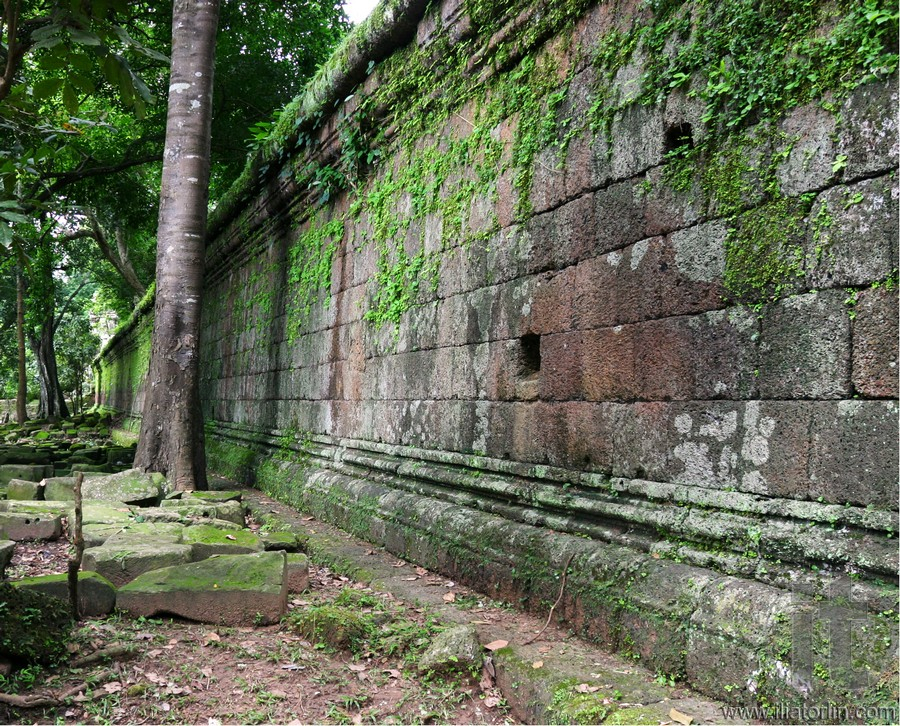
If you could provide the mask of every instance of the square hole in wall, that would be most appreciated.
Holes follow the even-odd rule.
[[[525,379],[536,376],[540,372],[541,364],[540,335],[530,333],[522,336],[519,341],[519,377]]]

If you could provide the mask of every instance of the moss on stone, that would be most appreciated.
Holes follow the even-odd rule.
[[[73,623],[68,604],[55,597],[30,590],[17,588],[9,583],[0,583],[0,659],[6,658],[27,663],[53,664],[66,655],[66,645]]]

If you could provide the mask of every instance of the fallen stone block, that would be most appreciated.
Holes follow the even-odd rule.
[[[71,466],[71,472],[94,473],[112,473],[112,470],[109,465],[105,464],[81,463],[76,463]]]
[[[163,492],[165,477],[158,473],[144,473],[136,469],[132,469],[106,476],[94,477],[85,480],[82,489],[82,494],[85,499],[99,499],[117,501],[127,503],[150,505],[158,504]]]
[[[182,534],[185,528],[180,523],[152,522],[139,522],[135,521],[121,527],[107,538],[105,546],[126,546],[132,543],[150,544],[157,543],[178,544],[182,542]]]
[[[180,500],[184,502],[195,500],[199,500],[203,502],[224,502],[233,501],[240,502],[242,498],[241,491],[236,491],[223,490],[221,491],[200,491],[182,492]]]
[[[21,479],[11,479],[7,485],[7,499],[12,500],[25,500],[34,501],[44,499],[44,488],[40,483]]]
[[[43,479],[44,489],[44,499],[52,501],[73,501],[75,498],[74,492],[75,482],[75,476],[54,476]]]
[[[216,556],[199,562],[157,570],[144,574],[119,590],[117,606],[131,615],[149,617],[161,615],[173,615],[195,621],[235,626],[276,623],[286,611],[287,595],[287,579],[285,575],[285,554],[281,552],[261,552],[253,554]]]
[[[276,532],[260,532],[259,535],[264,545],[264,549],[268,551],[274,551],[283,550],[290,553],[300,552],[302,550],[300,541],[296,534],[286,531],[280,531]]]
[[[232,522],[243,527],[246,523],[244,509],[238,501],[214,502],[204,502],[188,499],[166,499],[161,502],[162,508],[173,509],[192,516],[207,516],[206,512],[213,511],[213,518]]]
[[[16,660],[27,664],[36,663],[51,664],[61,659],[66,653],[65,645],[73,623],[68,607],[56,598],[37,592],[15,588],[11,583],[0,583],[0,601],[4,606],[0,611],[0,660]]]
[[[78,590],[79,612],[81,616],[90,617],[101,617],[109,614],[114,610],[116,601],[116,588],[111,582],[98,573],[90,571],[81,571],[78,577]],[[68,604],[70,600],[67,574],[56,574],[26,578],[12,583],[15,587],[39,592],[63,600]]]
[[[17,541],[30,540],[56,540],[62,535],[61,517],[48,514],[5,512],[0,514],[0,539],[5,539]]]
[[[132,509],[123,503],[94,501],[84,501],[82,508],[82,525],[97,524],[125,524],[133,520]],[[70,520],[74,520],[74,509],[71,504],[67,504],[68,516]]]
[[[263,543],[258,536],[247,530],[223,530],[214,526],[204,525],[185,527],[182,534],[182,543],[191,545],[193,549],[192,561],[198,561],[206,559],[214,555],[233,555],[259,552],[263,550]]]
[[[10,464],[0,465],[0,485],[7,485],[10,481],[15,479],[38,482],[48,474],[46,465]],[[52,465],[50,468],[49,474],[52,474]]]
[[[10,562],[15,549],[15,542],[8,540],[0,540],[0,578],[2,578],[6,567]]]
[[[288,553],[286,556],[286,576],[288,583],[288,591],[291,593],[300,593],[305,591],[309,586],[309,573],[308,560],[306,555],[301,553]]]
[[[468,624],[454,627],[439,633],[434,639],[432,643],[424,652],[418,661],[418,669],[420,673],[434,672],[439,673],[445,673],[451,671],[462,671],[466,672],[481,668],[483,657],[482,648],[475,628]]]
[[[105,577],[118,587],[122,586],[145,573],[163,568],[184,564],[191,562],[192,549],[189,545],[179,544],[168,544],[126,543],[118,546],[102,546],[85,549],[82,566],[86,570],[96,571]]]
[[[8,512],[46,514],[57,516],[68,516],[70,507],[69,503],[61,502],[51,502],[40,500],[36,501],[32,500],[11,500],[0,502],[0,512]]]

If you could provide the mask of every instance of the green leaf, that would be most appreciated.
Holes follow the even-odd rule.
[[[65,54],[53,53],[44,54],[39,60],[38,64],[41,69],[50,71],[63,69],[67,64],[67,60]]]
[[[93,46],[98,46],[102,45],[102,40],[95,34],[89,31],[76,28],[70,28],[69,31],[72,41],[80,45]]]
[[[93,94],[95,90],[95,85],[91,79],[76,73],[70,73],[68,79],[69,83],[75,88],[85,94]]]
[[[32,92],[34,99],[41,100],[47,99],[55,95],[61,88],[63,84],[63,79],[59,78],[48,78],[37,82],[33,87]]]
[[[64,87],[62,95],[63,104],[67,111],[72,115],[77,114],[80,106],[78,98],[75,91],[71,85],[67,83]]]
[[[12,231],[8,225],[4,224],[0,224],[0,245],[7,249],[12,245],[13,239],[13,235]]]
[[[0,210],[0,217],[6,220],[11,223],[27,223],[29,220],[29,218],[17,212],[5,211]]]
[[[84,72],[91,72],[94,66],[94,62],[90,56],[84,53],[76,52],[72,52],[69,57],[70,65],[77,70]]]

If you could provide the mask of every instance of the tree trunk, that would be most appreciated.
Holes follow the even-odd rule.
[[[172,58],[157,245],[155,317],[140,436],[134,465],[142,469],[163,472],[178,490],[206,489],[206,479],[202,413],[199,398],[199,340],[209,176],[210,131],[216,27],[218,19],[218,0],[174,0]]]
[[[40,387],[40,405],[38,417],[51,419],[68,418],[69,414],[64,393],[59,383],[58,372],[54,343],[54,328],[53,319],[49,318],[42,323],[39,337],[31,337],[31,345],[37,364]]]
[[[17,269],[17,340],[18,362],[18,383],[16,405],[16,419],[19,426],[23,425],[27,419],[27,393],[26,362],[24,310],[24,279],[21,269]]]

